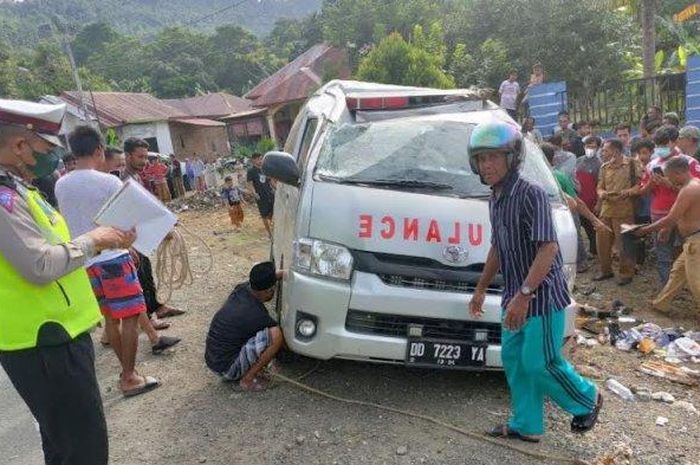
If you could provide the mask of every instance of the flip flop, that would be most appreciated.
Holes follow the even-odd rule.
[[[165,330],[169,328],[170,328],[171,324],[156,318],[155,319],[151,319],[151,323],[154,329],[157,330]]]
[[[129,398],[137,396],[151,391],[159,387],[161,383],[156,378],[149,376],[144,376],[144,384],[141,386],[127,390],[123,390],[122,393],[125,398]]]
[[[523,435],[518,432],[513,430],[506,424],[499,424],[491,430],[486,432],[487,435],[491,437],[505,439],[516,439],[531,443],[540,443],[540,438]]]
[[[234,384],[234,390],[238,392],[260,392],[264,391],[268,389],[270,384],[269,382],[262,379],[256,377],[250,385],[246,387],[242,386],[239,381],[239,383]]]
[[[185,314],[185,311],[171,307],[167,306],[161,306],[162,311],[156,310],[156,314],[158,318],[167,318],[171,317],[178,316]]]
[[[161,354],[165,350],[179,343],[181,340],[180,338],[167,336],[160,336],[156,344],[152,345],[152,353],[156,355]]]
[[[598,391],[596,404],[592,412],[586,415],[576,416],[571,420],[571,431],[575,433],[582,434],[588,432],[596,425],[601,408],[603,404],[603,395]]]

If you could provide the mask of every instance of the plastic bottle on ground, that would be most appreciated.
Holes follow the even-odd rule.
[[[607,389],[617,395],[621,398],[626,401],[634,401],[635,397],[631,390],[616,380],[611,378],[605,383]]]

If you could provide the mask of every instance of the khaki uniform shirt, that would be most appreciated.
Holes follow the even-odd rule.
[[[14,181],[16,188],[0,185],[0,254],[26,279],[34,284],[41,285],[52,282],[83,266],[87,260],[95,255],[95,248],[93,240],[85,234],[63,244],[53,245],[47,241],[31,215],[24,193],[36,189],[0,167],[0,177],[8,177]],[[53,208],[47,203],[47,208]]]
[[[597,189],[605,191],[609,194],[616,194],[635,186],[642,176],[642,167],[636,159],[625,158],[618,163],[614,160],[608,162],[602,165],[600,171]],[[623,198],[613,195],[602,201],[600,216],[606,218],[629,218],[634,216],[636,197],[631,197]]]

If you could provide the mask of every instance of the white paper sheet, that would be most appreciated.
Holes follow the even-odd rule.
[[[164,206],[160,201],[137,182],[128,179],[124,185],[103,207],[94,219],[95,223],[101,226],[110,226],[125,230],[136,229],[137,238],[133,245],[136,250],[145,255],[153,253],[164,238],[173,228],[177,221],[177,217]]]
[[[636,231],[644,226],[643,224],[621,224],[621,233],[624,234],[628,234],[633,232]]]

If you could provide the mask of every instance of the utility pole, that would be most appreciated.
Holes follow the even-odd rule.
[[[64,47],[66,53],[68,57],[74,82],[78,93],[81,112],[82,112],[87,124],[92,127],[93,123],[87,108],[86,101],[78,71],[70,43],[66,36],[65,31],[61,24],[57,15],[52,17],[52,21],[58,32],[59,37]]]

